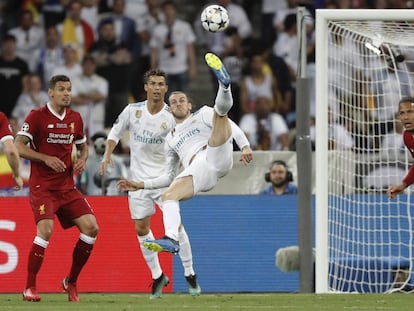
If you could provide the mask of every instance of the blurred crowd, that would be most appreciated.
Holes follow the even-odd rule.
[[[213,2],[226,7],[231,21],[230,25],[224,32],[212,34],[202,30],[199,15],[205,6],[212,3],[205,1],[194,3],[196,14],[185,14],[186,0],[2,0],[0,4],[0,91],[2,95],[1,110],[8,116],[16,132],[30,110],[45,105],[48,100],[47,85],[49,78],[56,74],[64,74],[70,77],[73,85],[73,99],[71,107],[81,113],[85,124],[85,130],[89,138],[110,128],[118,115],[127,103],[145,100],[142,75],[150,68],[158,67],[168,73],[169,91],[181,90],[187,92],[190,84],[198,78],[197,54],[207,50],[213,52],[221,57],[232,78],[232,87],[235,103],[230,116],[245,132],[249,139],[253,150],[294,150],[294,134],[296,115],[296,79],[298,72],[298,50],[296,8],[303,5],[306,9],[307,70],[310,80],[314,81],[315,69],[315,10],[321,8],[340,9],[411,8],[412,1],[392,0],[269,0],[255,1],[218,0]],[[311,125],[314,125],[314,90],[311,90]],[[126,145],[119,153],[129,153]],[[341,129],[336,129],[337,135],[345,135]],[[212,87],[216,87],[216,81],[211,79]]]

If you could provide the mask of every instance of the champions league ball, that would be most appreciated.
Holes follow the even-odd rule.
[[[227,10],[223,7],[219,5],[210,5],[205,8],[202,12],[200,17],[203,28],[207,31],[212,32],[220,32],[224,30],[228,27],[229,23],[229,18]]]

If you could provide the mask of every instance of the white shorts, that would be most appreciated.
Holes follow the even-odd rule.
[[[218,147],[213,147],[207,146],[207,148],[197,153],[190,165],[179,174],[176,179],[187,176],[193,176],[193,181],[194,193],[209,191],[211,189],[217,184],[218,180],[226,175],[233,168],[233,140],[231,137],[226,143]]]
[[[151,190],[143,189],[145,190],[132,191],[128,193],[128,200],[131,219],[144,219],[145,217],[152,216],[155,212],[155,203],[161,208],[161,196],[165,189],[166,188],[161,189],[155,189]]]

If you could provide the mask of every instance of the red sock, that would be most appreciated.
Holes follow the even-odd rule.
[[[76,283],[80,272],[88,260],[91,252],[93,248],[93,244],[89,244],[79,239],[74,249],[73,254],[73,260],[71,270],[69,276],[69,280],[67,280],[71,283]]]
[[[39,271],[41,267],[43,261],[45,250],[46,249],[42,247],[34,243],[33,242],[28,258],[28,274],[27,279],[26,288],[32,287],[36,287],[36,278]]]

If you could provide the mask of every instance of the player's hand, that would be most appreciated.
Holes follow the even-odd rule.
[[[101,162],[99,170],[99,174],[102,175],[106,172],[108,164],[112,166],[114,166],[113,162],[111,157],[108,158],[104,157]]]
[[[119,190],[122,191],[134,191],[139,190],[144,188],[143,182],[136,182],[129,180],[125,179],[121,179],[117,184]]]
[[[13,176],[13,178],[15,182],[16,185],[14,186],[14,190],[17,190],[15,191],[22,189],[23,185],[23,180],[21,176]]]
[[[44,162],[47,166],[51,168],[56,172],[61,173],[65,171],[66,170],[66,166],[64,162],[58,158],[53,156],[46,156]]]
[[[74,164],[74,170],[79,173],[81,173],[85,170],[86,166],[86,161],[83,159],[80,158],[76,160]]]
[[[407,185],[406,186],[403,182],[402,184],[396,185],[392,185],[388,188],[387,193],[387,194],[390,199],[394,199],[397,195],[401,193],[406,189]]]
[[[243,162],[244,165],[246,165],[252,161],[253,157],[253,153],[250,147],[249,146],[245,146],[242,150],[242,152],[240,157],[240,161]]]

